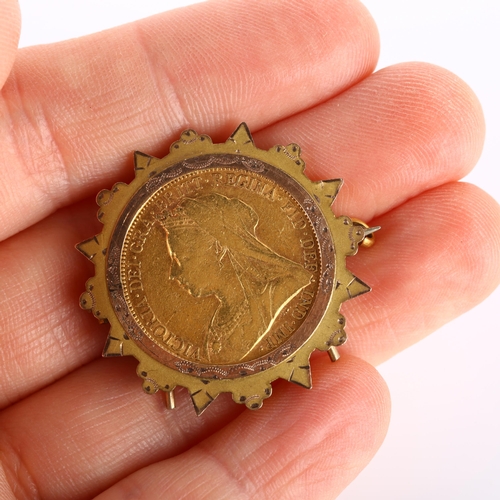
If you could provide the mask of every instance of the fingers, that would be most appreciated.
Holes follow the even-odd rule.
[[[484,120],[480,104],[471,89],[460,79],[446,70],[425,63],[405,63],[383,69],[323,105],[304,112],[256,134],[256,139],[264,148],[289,140],[300,144],[307,167],[307,174],[315,179],[344,178],[344,185],[334,206],[335,213],[355,216],[368,220],[393,208],[423,191],[463,177],[473,168],[481,152],[484,139]]]
[[[461,176],[473,165],[483,139],[482,119],[480,108],[467,86],[447,72],[425,65],[401,65],[372,76],[335,99],[306,113],[295,124],[294,119],[282,121],[283,133],[276,127],[256,135],[257,144],[282,142],[283,137],[288,137],[293,123],[298,127],[292,132],[306,144],[308,166],[314,176],[330,157],[333,162],[328,177],[346,176],[346,186],[341,192],[334,208],[337,214],[345,213],[370,219],[371,215],[391,208],[400,201],[412,197],[419,191]],[[30,229],[0,249],[3,261],[10,264],[5,268],[5,277],[11,290],[18,290],[19,298],[15,303],[6,299],[0,305],[0,313],[6,326],[1,335],[9,345],[17,345],[3,356],[8,358],[4,370],[9,376],[0,380],[0,404],[6,405],[25,395],[86,362],[99,352],[99,335],[88,335],[98,330],[92,318],[83,313],[75,314],[75,305],[86,278],[92,274],[92,267],[83,267],[81,258],[73,249],[74,244],[101,230],[94,222],[94,206],[55,216],[38,229]],[[449,217],[462,220],[453,203],[479,215],[483,203],[480,195],[470,201],[451,195]],[[24,343],[19,341],[17,333],[18,318],[27,314],[36,334]],[[344,105],[336,106],[349,93],[358,104],[356,108],[362,117],[360,122],[354,122],[354,110],[330,120]],[[381,347],[377,352],[377,345],[357,352],[370,359],[381,359],[390,355],[393,348]],[[491,237],[476,255],[478,260],[487,262],[496,244]],[[332,146],[332,140],[318,135],[330,126],[339,128],[331,136],[340,138],[338,144]],[[389,314],[405,298],[406,292],[392,305],[378,309],[380,315]],[[464,295],[464,311],[478,300],[466,291]],[[376,248],[351,261],[353,266],[367,256],[378,255],[379,243]],[[478,242],[473,228],[464,248],[473,248]],[[37,248],[37,260],[32,263],[33,268],[24,268],[21,263],[32,258],[33,248]],[[376,279],[361,272],[359,276],[378,290]],[[370,105],[363,94],[380,95],[376,105]],[[421,254],[413,254],[412,266],[419,270]],[[394,288],[395,294],[407,289],[407,282],[399,282]],[[414,217],[409,226],[417,235],[419,219]],[[422,254],[432,250],[432,237],[422,237],[429,245]],[[459,276],[466,284],[472,269],[468,269]],[[448,274],[453,272],[451,258],[443,268]],[[372,317],[364,317],[357,324],[373,324]],[[34,290],[43,290],[44,302],[40,302]],[[355,301],[375,300],[375,293]],[[428,330],[417,330],[415,339],[425,335]],[[46,360],[36,354],[41,350],[48,353]],[[384,246],[380,259],[382,264],[387,254]],[[439,104],[446,98],[449,104],[444,108]],[[419,290],[419,279],[410,281]],[[383,231],[391,225],[390,214]],[[361,129],[365,136],[349,131]],[[440,210],[430,202],[429,210]],[[362,129],[364,121],[372,125]],[[391,139],[400,134],[400,142]],[[32,276],[38,276],[43,279],[34,281]],[[365,143],[373,145],[373,149],[366,148]],[[26,285],[29,292],[21,292]],[[48,288],[47,280],[54,285]],[[449,154],[455,161],[447,160]]]
[[[224,140],[240,121],[246,120],[254,130],[326,100],[363,78],[373,70],[378,56],[378,36],[373,20],[357,0],[328,0],[316,9],[303,0],[273,2],[211,2],[173,11],[113,30],[55,45],[28,49],[21,53],[12,76],[6,85],[0,107],[5,118],[0,124],[0,145],[4,153],[0,170],[0,196],[4,204],[0,219],[0,238],[4,238],[37,221],[61,206],[92,194],[101,187],[130,178],[128,163],[132,151],[138,149],[161,156],[167,153],[167,146],[184,129],[191,127]]]
[[[0,0],[0,90],[2,87],[10,72],[16,56],[20,32],[20,23],[21,21],[19,5],[17,1],[13,0]]]
[[[348,265],[354,273],[373,287],[373,292],[342,305],[351,341],[342,349],[377,364],[418,341],[444,324],[475,306],[490,294],[500,284],[500,207],[497,202],[473,185],[462,183],[451,183],[426,192],[374,221],[384,229],[377,234],[377,243],[367,251],[360,251],[358,256],[349,260]]]
[[[335,498],[359,473],[372,457],[385,436],[389,415],[389,399],[385,384],[371,367],[355,359],[347,359],[334,368],[324,357],[313,366],[317,382],[312,392],[305,394],[298,388],[277,384],[280,390],[259,414],[244,413],[228,426],[180,456],[148,467],[127,478],[103,494],[100,499],[125,498],[131,490],[142,498],[160,499],[168,495],[174,498]],[[300,398],[300,403],[295,404],[295,397]]]
[[[119,479],[141,467],[183,452],[200,440],[221,428],[245,408],[221,396],[213,410],[205,412],[202,417],[197,417],[187,393],[181,392],[177,398],[178,405],[175,411],[166,411],[164,399],[159,395],[151,396],[144,394],[134,369],[137,364],[132,358],[119,359],[100,359],[6,410],[0,414],[0,459],[10,483],[19,491],[18,497],[61,499],[90,498]]]
[[[385,230],[379,234],[377,245],[350,260],[349,265],[357,275],[374,286],[373,292],[343,305],[350,341],[343,349],[343,355],[350,351],[359,354],[373,362],[379,362],[416,341],[447,320],[469,308],[484,297],[500,280],[500,217],[498,205],[482,192],[467,184],[449,184],[418,196],[379,219]],[[144,397],[139,389],[140,383],[135,374],[133,360],[107,359],[86,366],[41,392],[5,410],[0,420],[0,449],[7,450],[5,462],[18,470],[26,469],[44,496],[57,498],[60,493],[44,482],[39,461],[53,468],[63,497],[90,496],[115,481],[139,468],[182,452],[207,435],[203,430],[217,425],[203,421],[198,428],[190,402],[184,400],[181,411],[167,414],[168,424],[157,422],[158,399]],[[56,372],[66,355],[70,361],[63,367],[67,371],[85,359],[86,349],[76,347],[64,342],[63,356],[52,365]],[[211,405],[222,412],[213,422],[232,418],[239,407],[224,399]],[[69,330],[75,342],[88,343],[86,325]],[[313,367],[314,390],[310,393],[304,391],[296,393],[301,402],[317,391],[317,373]],[[73,311],[76,299],[69,297],[67,304],[59,302],[58,306]],[[51,332],[49,324],[41,341],[49,344]],[[72,447],[60,449],[58,443],[67,439]],[[23,450],[22,463],[16,462],[18,448]],[[44,354],[42,345],[34,350],[39,356]],[[37,426],[32,426],[32,414],[37,414]],[[4,369],[9,373],[14,365],[12,360]],[[82,460],[73,467],[69,467],[70,460]],[[22,297],[18,296],[19,309],[23,308]],[[31,381],[37,378],[35,369],[30,375]],[[179,432],[174,437],[161,432]],[[42,371],[39,380],[50,375]],[[281,393],[278,389],[268,403]],[[139,483],[150,484],[147,477]],[[295,401],[295,397],[286,396],[288,401]],[[16,269],[15,262],[11,261],[10,268]],[[68,270],[61,265],[61,275]],[[11,246],[12,254],[16,255],[16,248]],[[313,401],[307,408],[316,408]],[[154,431],[159,424],[163,431]],[[74,214],[72,224],[79,220]],[[144,427],[135,425],[137,419]],[[39,437],[46,437],[50,444]]]
[[[0,295],[0,342],[2,346],[0,353],[0,408],[7,406],[61,377],[78,367],[100,355],[109,325],[98,325],[92,316],[78,309],[78,300],[86,280],[93,272],[93,266],[75,250],[74,245],[89,235],[100,231],[100,226],[95,217],[95,202],[91,200],[86,203],[58,212],[42,222],[2,243],[0,247],[0,282],[3,289],[10,293]]]
[[[217,477],[218,490],[235,492],[240,478],[248,490],[248,497],[285,497],[295,489],[312,491],[314,499],[337,493],[353,479],[374,454],[385,434],[389,415],[388,393],[385,385],[375,370],[359,360],[347,358],[334,366],[326,356],[313,362],[314,390],[308,391],[287,382],[274,384],[275,392],[259,412],[241,411],[241,407],[226,399],[216,401],[202,417],[195,417],[190,402],[184,398],[179,409],[169,412],[160,410],[160,401],[139,391],[131,366],[124,366],[124,360],[100,360],[6,411],[0,419],[0,441],[9,480],[23,492],[29,480],[41,498],[89,498],[126,475],[156,462],[172,457],[176,458],[140,471],[139,476],[126,479],[113,494],[124,491],[134,483],[144,498],[198,498],[211,491],[208,482]],[[37,414],[37,426],[33,426],[32,415]],[[242,478],[243,467],[251,472]],[[195,445],[212,434],[208,441]]]

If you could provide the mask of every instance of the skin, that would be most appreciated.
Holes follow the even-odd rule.
[[[476,165],[484,139],[483,115],[476,97],[463,81],[443,69],[421,63],[401,64],[373,73],[379,50],[377,30],[368,12],[356,0],[249,2],[245,1],[211,2],[175,11],[81,39],[16,51],[20,18],[15,0],[0,0],[0,83],[4,83],[0,99],[0,286],[0,498],[148,498],[293,498],[330,499],[338,495],[370,460],[383,440],[390,417],[388,390],[373,365],[392,356],[484,299],[500,282],[500,210],[497,203],[475,186],[457,182]],[[225,140],[243,118],[249,125],[260,148],[294,141],[301,145],[310,178],[343,177],[345,184],[334,209],[384,227],[375,246],[350,262],[351,269],[377,291],[345,304],[352,339],[334,366],[325,355],[312,356],[314,388],[311,392],[281,380],[273,384],[274,394],[258,412],[250,412],[222,396],[198,419],[184,390],[178,393],[178,410],[167,413],[160,398],[147,396],[140,389],[133,359],[100,359],[107,328],[78,307],[78,297],[93,269],[73,248],[75,243],[99,232],[93,198],[99,189],[131,179],[130,152],[138,149],[161,157],[186,127],[210,134],[215,141]],[[450,252],[447,241],[461,241]]]

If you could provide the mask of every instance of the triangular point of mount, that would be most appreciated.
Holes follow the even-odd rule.
[[[242,145],[250,143],[253,144],[253,139],[251,135],[250,131],[246,123],[242,122],[233,133],[228,140],[237,144]]]
[[[76,245],[76,249],[81,253],[88,259],[92,262],[94,257],[100,249],[100,245],[97,236],[84,241]]]
[[[153,158],[152,156],[146,154],[139,151],[135,151],[134,154],[134,158],[135,170],[142,170],[146,168],[150,163]]]
[[[350,298],[353,298],[363,294],[371,291],[371,287],[355,276],[354,278],[347,287],[347,290]]]
[[[102,355],[104,357],[112,357],[123,356],[123,342],[119,339],[109,336],[108,337]]]
[[[312,383],[310,371],[310,366],[302,366],[298,367],[295,367],[291,374],[290,373],[289,381],[308,389],[312,388]]]
[[[322,187],[324,195],[331,200],[331,205],[334,202],[343,184],[343,179],[332,179],[330,180],[325,180],[321,181],[322,183]]]
[[[214,400],[214,399],[208,392],[203,390],[196,391],[198,392],[190,394],[196,413],[199,417],[206,409]]]

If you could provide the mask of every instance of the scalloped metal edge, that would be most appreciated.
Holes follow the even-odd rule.
[[[173,406],[173,389],[178,386],[188,388],[196,412],[199,416],[221,392],[231,392],[235,402],[246,405],[249,409],[259,409],[272,392],[271,383],[279,377],[307,388],[312,388],[309,360],[311,353],[316,349],[329,352],[332,362],[340,358],[336,348],[347,340],[344,328],[345,320],[339,311],[343,302],[371,290],[369,286],[353,275],[346,267],[346,257],[355,254],[364,236],[363,227],[354,224],[347,216],[336,217],[332,212],[331,207],[343,183],[342,178],[313,182],[304,174],[305,166],[299,145],[293,143],[286,146],[277,145],[266,151],[256,147],[246,123],[241,123],[225,143],[214,144],[208,135],[200,135],[190,129],[183,132],[180,138],[171,145],[169,154],[161,159],[139,152],[134,152],[135,178],[130,184],[117,183],[109,190],[101,190],[96,199],[99,208],[97,216],[104,226],[101,233],[78,244],[76,248],[95,265],[95,275],[86,282],[86,291],[80,296],[80,307],[90,311],[100,322],[109,321],[110,329],[103,353],[105,357],[132,355],[139,361],[137,373],[143,380],[143,389],[151,395],[159,390],[166,391]],[[108,295],[105,276],[106,252],[120,214],[134,194],[149,177],[182,161],[206,154],[221,154],[225,153],[247,155],[282,169],[311,194],[327,221],[335,249],[335,281],[327,308],[318,326],[306,342],[294,353],[272,368],[237,379],[225,380],[204,379],[176,371],[161,364],[139,348],[127,335],[115,314]]]

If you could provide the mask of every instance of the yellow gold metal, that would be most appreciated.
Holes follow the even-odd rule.
[[[335,362],[339,360],[340,359],[340,355],[338,351],[335,346],[330,346],[327,351],[329,355],[332,362]]]
[[[361,242],[373,239],[371,232],[376,230],[345,216],[335,217],[330,208],[342,184],[341,179],[313,182],[304,175],[305,165],[298,145],[276,146],[266,151],[256,147],[246,125],[242,123],[225,143],[215,145],[208,136],[187,129],[171,147],[169,154],[161,159],[135,152],[135,179],[129,184],[119,183],[97,195],[98,218],[104,225],[101,233],[77,245],[77,249],[95,265],[95,276],[89,279],[80,300],[81,307],[92,312],[99,321],[109,321],[110,330],[102,356],[133,356],[139,361],[137,372],[147,393],[166,391],[166,407],[175,408],[174,390],[177,385],[188,389],[197,414],[201,414],[221,392],[231,392],[234,401],[256,410],[271,394],[273,381],[282,378],[307,388],[312,386],[309,359],[313,349],[328,351],[333,362],[339,359],[337,347],[346,342],[345,320],[339,311],[343,302],[369,291],[369,287],[346,268],[346,257],[356,253]]]
[[[176,408],[174,393],[174,391],[172,390],[170,391],[166,391],[166,405],[167,409],[172,410]]]
[[[375,237],[373,233],[369,233],[371,234],[366,234],[362,241],[361,240],[360,246],[362,246],[366,248],[368,248],[372,247],[375,243]],[[367,224],[363,221],[359,219],[352,217],[351,218],[352,222],[356,225],[362,226],[365,229],[369,229],[369,225]]]

